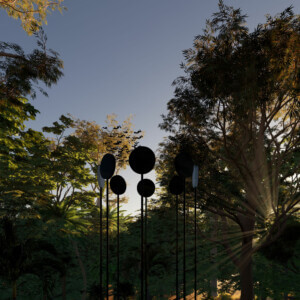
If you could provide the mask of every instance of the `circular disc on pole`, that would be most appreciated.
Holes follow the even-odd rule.
[[[153,168],[155,164],[155,157],[154,153],[150,148],[142,146],[139,146],[132,151],[129,157],[129,164],[133,171],[139,174],[145,174],[151,171]]]
[[[184,178],[181,177],[177,175],[174,175],[169,184],[169,191],[174,195],[179,195],[183,192],[184,188]]]
[[[153,182],[149,179],[144,179],[140,181],[139,182],[137,186],[138,193],[143,197],[148,197],[152,196],[155,190],[155,186]]]
[[[118,175],[116,175],[112,177],[110,181],[110,187],[114,194],[120,195],[125,193],[126,189],[126,183],[122,176]]]
[[[181,176],[185,178],[190,177],[192,176],[193,170],[193,165],[194,165],[192,160],[188,154],[184,152],[180,152],[175,158],[175,162],[174,160],[175,166],[175,168],[179,176]]]
[[[100,166],[100,172],[101,176],[105,179],[110,179],[113,175],[115,170],[116,162],[114,156],[111,154],[105,154],[103,158],[102,159]]]

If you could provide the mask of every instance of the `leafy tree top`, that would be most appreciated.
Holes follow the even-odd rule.
[[[42,26],[43,23],[47,24],[46,16],[52,11],[58,10],[61,12],[65,8],[62,4],[63,0],[50,0],[52,1],[46,0],[0,0],[0,8],[6,11],[9,16],[16,19],[20,19],[23,29],[30,35],[34,32],[39,29],[39,26]]]

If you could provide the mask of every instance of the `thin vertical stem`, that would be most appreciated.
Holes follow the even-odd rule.
[[[117,195],[117,299],[119,300],[120,295],[119,294],[120,272],[120,254],[119,249],[120,241],[119,220],[119,195]]]
[[[148,264],[147,257],[147,196],[145,199],[145,299],[147,300],[148,298],[148,276],[147,271],[148,273],[148,269],[147,262]]]
[[[179,300],[179,285],[178,274],[179,276],[178,267],[178,195],[176,195],[176,300]]]
[[[144,224],[143,217],[143,196],[141,196],[141,300],[145,299],[144,298],[144,239],[143,222]],[[141,180],[143,180],[143,174],[141,174]]]
[[[107,205],[106,210],[106,238],[107,242],[106,247],[106,275],[107,287],[106,292],[107,300],[109,299],[109,199],[108,182],[108,178],[106,181],[106,201]]]
[[[103,290],[102,273],[103,264],[102,259],[103,256],[102,251],[102,242],[103,238],[102,237],[103,231],[102,216],[103,212],[102,203],[102,194],[103,190],[104,189],[100,188],[100,198],[99,202],[100,212],[100,247],[100,275],[100,300],[103,300]]]
[[[197,194],[197,188],[195,188],[194,193],[194,296],[195,294],[194,299],[196,300],[197,298],[197,214],[196,216],[197,208],[196,204]]]
[[[185,185],[185,180],[184,178],[184,183],[183,198],[184,196],[183,203],[183,241],[183,298],[186,299],[186,204]]]

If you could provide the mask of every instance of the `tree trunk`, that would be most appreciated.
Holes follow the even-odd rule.
[[[17,298],[17,283],[15,279],[12,283],[12,300],[16,300]]]
[[[247,260],[240,269],[240,273],[241,293],[241,300],[253,300],[254,298],[253,283],[252,264],[252,258],[251,258]]]
[[[76,255],[81,270],[83,281],[83,287],[82,300],[86,300],[87,282],[87,278],[84,266],[82,261],[80,257],[79,250],[77,244],[74,240],[71,239]]]
[[[65,274],[61,277],[62,289],[62,299],[65,300],[66,300],[66,276]]]
[[[241,296],[241,300],[253,300],[254,298],[253,280],[252,261],[252,250],[253,234],[255,221],[254,216],[250,217],[240,216],[240,220],[242,225],[242,231],[243,235],[242,242],[242,248],[241,252],[239,268],[240,274]]]

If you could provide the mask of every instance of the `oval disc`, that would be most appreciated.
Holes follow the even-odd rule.
[[[175,166],[175,168],[179,176],[186,177],[184,178],[190,177],[192,176],[193,170],[193,162],[189,155],[183,152],[181,153],[179,153],[175,158],[175,162],[174,160]]]
[[[179,195],[183,192],[184,188],[184,178],[181,177],[177,175],[174,175],[169,184],[169,191],[174,195]]]
[[[132,151],[129,157],[129,164],[133,171],[139,174],[145,174],[151,171],[153,168],[155,164],[155,156],[153,152],[150,148],[142,146],[139,146]]]
[[[153,182],[149,179],[144,179],[138,182],[137,189],[139,194],[144,197],[148,197],[152,196],[155,190],[155,186]]]
[[[98,165],[97,172],[97,176],[98,184],[100,188],[104,188],[105,184],[105,180],[104,179],[101,175],[100,170],[100,165]]]
[[[126,183],[123,177],[119,175],[116,175],[112,177],[110,181],[110,187],[113,192],[114,193],[118,195],[124,194],[126,190]]]
[[[100,166],[100,172],[101,176],[105,179],[108,179],[112,177],[114,173],[115,169],[116,163],[114,156],[111,154],[105,154],[103,158],[102,159]]]

